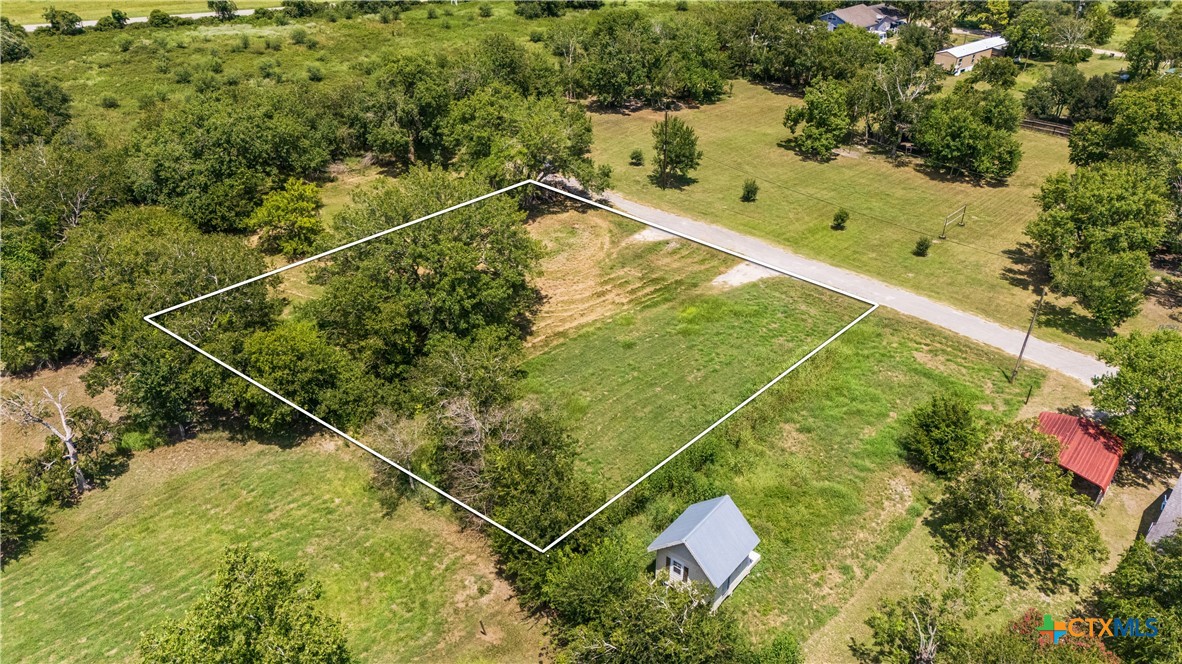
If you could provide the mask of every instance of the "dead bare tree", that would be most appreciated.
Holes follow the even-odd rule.
[[[54,395],[47,388],[43,388],[45,397],[35,399],[28,395],[18,393],[0,399],[0,415],[25,426],[38,425],[46,429],[62,443],[64,450],[63,458],[69,462],[74,479],[75,490],[79,496],[94,487],[85,476],[79,463],[79,452],[76,443],[76,432],[64,401],[65,395],[64,391]]]

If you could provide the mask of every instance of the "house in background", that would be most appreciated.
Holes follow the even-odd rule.
[[[715,590],[712,606],[713,611],[726,599],[760,559],[760,555],[753,550],[760,540],[730,497],[726,495],[691,505],[649,545],[648,551],[656,554],[656,571],[668,570],[670,582],[705,582]]]
[[[1008,42],[1002,36],[988,38],[941,50],[936,52],[934,58],[934,63],[957,75],[971,70],[976,63],[986,58],[1003,55]]]
[[[1093,419],[1051,412],[1043,412],[1038,415],[1038,431],[1056,438],[1060,443],[1059,465],[1099,489],[1096,499],[1097,505],[1102,501],[1119,465],[1123,452],[1123,441]]]
[[[1177,481],[1164,499],[1161,513],[1155,522],[1150,525],[1145,537],[1146,541],[1150,544],[1154,544],[1158,541],[1182,531],[1182,475]]]
[[[830,32],[840,25],[847,24],[853,25],[877,34],[880,42],[884,41],[890,33],[906,22],[904,12],[885,4],[878,4],[870,6],[862,4],[836,9],[821,15],[820,20],[826,22]]]

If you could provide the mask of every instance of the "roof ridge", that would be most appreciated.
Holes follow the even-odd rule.
[[[729,494],[726,494],[710,500],[717,501],[715,505],[711,506],[710,510],[703,515],[697,522],[681,539],[681,543],[686,544],[688,549],[688,542],[690,538],[697,530],[725,501],[725,499],[729,499]],[[702,502],[710,502],[709,500]]]

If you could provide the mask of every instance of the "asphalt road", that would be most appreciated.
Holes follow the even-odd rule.
[[[734,231],[633,202],[618,193],[609,191],[602,196],[614,207],[684,234],[707,241],[732,251],[879,303],[884,306],[1017,356],[1025,336],[1025,330],[1014,329],[860,274],[801,256],[762,240]],[[1062,373],[1090,386],[1094,376],[1112,372],[1111,368],[1094,357],[1033,336],[1027,345],[1024,360]]]

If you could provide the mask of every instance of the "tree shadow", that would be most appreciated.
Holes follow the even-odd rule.
[[[991,178],[967,173],[927,164],[920,160],[914,164],[915,171],[936,182],[948,184],[968,184],[976,187],[998,189],[1008,186],[1008,179]]]
[[[788,96],[798,98],[803,98],[803,89],[796,87],[789,84],[776,82],[756,82],[758,86],[771,93],[780,96]]]
[[[796,156],[803,160],[821,164],[829,163],[838,159],[838,153],[832,152],[822,155],[815,155],[803,152],[797,147],[797,142],[796,137],[788,137],[777,142],[777,146],[785,150],[793,152]]]
[[[698,179],[688,175],[681,175],[671,174],[667,176],[666,186],[661,186],[661,178],[654,174],[650,174],[647,179],[652,185],[662,189],[672,189],[680,191],[689,186],[698,182]]]
[[[1147,488],[1161,482],[1171,484],[1177,476],[1182,465],[1182,459],[1175,455],[1155,456],[1143,455],[1139,463],[1121,463],[1113,480],[1113,484],[1123,488]]]
[[[1010,265],[1003,268],[1001,272],[1002,279],[1011,285],[1030,291],[1037,292],[1048,287],[1050,283],[1050,277],[1049,266],[1037,254],[1032,244],[1027,242],[1021,242],[1016,247],[1003,250],[1002,255],[1010,261]]]
[[[1039,315],[1039,325],[1046,327],[1052,327],[1084,340],[1099,341],[1109,338],[1112,334],[1110,330],[1092,318],[1082,314],[1068,307],[1045,301]]]

